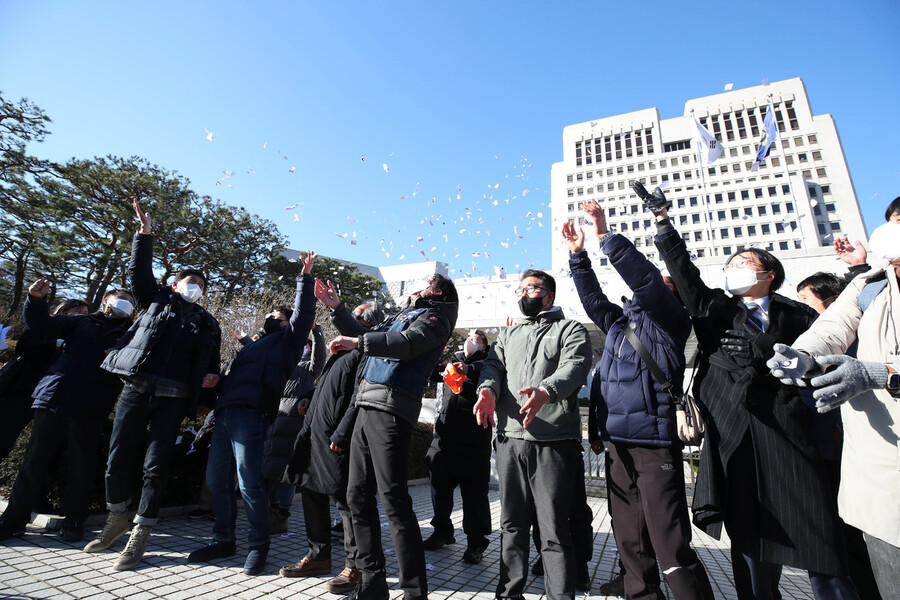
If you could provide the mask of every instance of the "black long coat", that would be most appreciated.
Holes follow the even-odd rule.
[[[655,243],[692,318],[701,351],[693,392],[709,423],[701,456],[700,469],[693,503],[694,523],[718,539],[724,520],[739,524],[755,517],[755,527],[744,527],[740,550],[756,559],[834,575],[846,574],[846,559],[834,499],[827,486],[825,473],[811,436],[812,411],[804,405],[795,388],[783,385],[769,373],[764,361],[772,356],[775,342],[790,344],[816,319],[815,310],[777,294],[770,294],[768,329],[756,339],[751,360],[736,361],[722,350],[720,340],[727,329],[743,329],[748,314],[742,300],[706,286],[691,261],[683,240],[674,229],[662,227]],[[756,492],[744,485],[755,470]]]
[[[296,440],[291,460],[286,470],[285,480],[308,490],[329,495],[341,495],[346,492],[349,466],[349,446],[356,415],[356,406],[350,407],[362,353],[355,349],[331,355],[326,363],[313,395],[303,426]],[[335,452],[329,447],[333,441],[343,452]]]

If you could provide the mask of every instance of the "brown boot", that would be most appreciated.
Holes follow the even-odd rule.
[[[130,527],[128,516],[126,512],[110,512],[103,528],[96,538],[87,544],[84,549],[85,552],[92,553],[99,552],[108,548],[120,537],[129,531]]]
[[[334,594],[349,594],[357,585],[361,580],[361,572],[357,569],[347,567],[338,575],[326,583],[326,587],[327,591]]]
[[[326,575],[331,573],[331,559],[314,561],[304,557],[301,561],[295,564],[286,566],[280,569],[279,574],[284,577],[295,578],[316,575]]]

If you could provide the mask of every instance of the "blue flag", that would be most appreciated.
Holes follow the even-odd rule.
[[[778,133],[775,117],[774,109],[770,101],[764,118],[764,128],[758,144],[756,158],[751,168],[754,172],[758,170],[759,163],[767,157],[770,151],[771,146],[777,137]]]

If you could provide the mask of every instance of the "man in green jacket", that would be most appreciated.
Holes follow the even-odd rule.
[[[545,591],[550,599],[574,598],[576,568],[569,520],[572,498],[571,490],[575,478],[583,476],[581,456],[581,429],[577,392],[584,385],[590,368],[591,348],[587,330],[578,322],[565,319],[561,308],[554,306],[555,279],[543,271],[529,270],[524,273],[518,289],[519,307],[526,318],[520,323],[501,332],[484,362],[478,388],[478,400],[473,411],[482,427],[497,426],[496,455],[501,497],[501,566],[496,598],[521,598],[526,583],[531,517],[535,513],[542,537],[541,554],[545,570]]]

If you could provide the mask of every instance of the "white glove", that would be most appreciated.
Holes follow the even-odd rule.
[[[776,354],[766,362],[766,366],[770,368],[772,375],[777,378],[784,384],[805,387],[806,383],[802,379],[807,373],[816,369],[816,362],[809,356],[792,348],[786,344],[776,343],[773,347]]]
[[[883,388],[887,385],[888,377],[888,371],[885,364],[876,362],[866,362],[844,355],[827,355],[816,358],[817,364],[823,369],[836,364],[838,368],[812,379],[810,384],[817,389],[813,393],[813,397],[816,401],[816,408],[821,414],[830,411],[847,401],[869,390]]]

